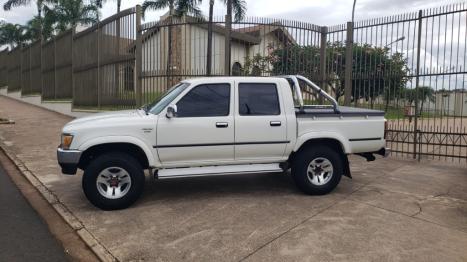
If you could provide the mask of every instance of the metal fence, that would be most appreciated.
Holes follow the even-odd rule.
[[[351,28],[347,24],[344,35],[337,29],[333,34],[343,43],[351,44],[352,48],[345,51],[352,51],[350,55],[353,59],[351,76],[344,75],[344,79],[351,79],[351,95],[345,97],[355,106],[375,108],[385,111],[388,122],[388,142],[393,154],[404,157],[408,155],[417,158],[456,160],[467,159],[467,115],[466,62],[467,34],[466,30],[467,20],[465,3],[389,17],[359,22]],[[340,89],[345,91],[345,82]],[[348,59],[348,52],[344,59]]]
[[[73,105],[76,107],[86,108],[86,107],[103,109],[124,108],[129,108],[136,107],[134,81],[136,26],[136,8],[132,8],[121,12],[100,22],[96,25],[82,32],[76,34],[73,38],[73,72],[74,84]]]
[[[42,69],[41,64],[42,54],[41,56],[42,49],[40,41],[36,41],[30,45],[23,48],[21,53],[21,92],[23,96],[41,94],[42,88]]]
[[[8,85],[8,50],[4,50],[0,52],[0,87],[3,87]]]
[[[226,42],[228,31],[225,26],[225,21],[219,17],[214,20],[212,26],[212,37],[209,36],[209,22],[205,19],[186,17],[180,18],[168,17],[160,21],[145,24],[141,26],[142,42],[142,67],[141,71],[143,103],[151,101],[159,96],[168,88],[183,79],[204,76],[241,75],[250,75],[265,76],[290,73],[300,73],[318,81],[320,80],[319,71],[321,28],[313,24],[274,19],[258,18],[248,18],[240,22],[233,23],[230,35],[231,40]],[[303,54],[296,47],[310,48],[310,52]],[[283,61],[272,61],[276,53]],[[295,62],[292,57],[298,58]],[[230,52],[224,51],[230,48]]]
[[[210,24],[206,18],[164,16],[158,21],[141,24],[141,6],[123,11],[78,34],[71,30],[43,44],[39,51],[36,43],[8,53],[8,91],[22,89],[22,94],[32,94],[42,90],[42,99],[72,99],[74,108],[107,109],[133,108],[156,99],[169,88],[182,79],[207,76],[240,75],[265,76],[292,74],[301,74],[318,83],[342,104],[384,110],[388,121],[388,144],[396,156],[464,161],[467,157],[467,91],[466,87],[467,9],[464,3],[410,13],[327,27],[302,22],[265,18],[250,18],[230,24],[218,17]],[[318,103],[316,94],[304,94],[308,103]],[[35,73],[38,67],[42,68],[42,82],[36,80],[41,77]],[[2,78],[0,60],[0,83]],[[42,59],[36,57],[42,52]]]
[[[73,88],[72,54],[73,36],[74,30],[69,30],[52,39],[42,45],[42,100],[72,100],[73,96]]]
[[[21,76],[22,72],[21,65],[21,60],[22,54],[21,49],[22,48],[18,47],[9,52],[7,60],[8,66],[8,87],[7,91],[9,92],[20,91],[21,89]]]

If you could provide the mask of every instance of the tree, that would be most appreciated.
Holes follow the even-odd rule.
[[[190,14],[196,17],[201,17],[203,12],[197,7],[201,2],[201,0],[146,0],[142,5],[143,17],[146,15],[146,11],[153,10],[158,10],[162,9],[169,8],[169,16],[168,21],[169,25],[168,36],[168,46],[167,67],[166,71],[168,75],[172,68],[172,39],[173,29],[170,25],[174,16],[176,17],[180,17],[187,14]]]
[[[146,0],[142,5],[143,17],[146,13],[146,11],[153,10],[159,10],[169,8],[169,16],[181,17],[181,16],[189,14],[198,17],[202,17],[202,13],[198,6],[203,0]]]
[[[420,107],[417,112],[422,112],[424,104],[424,103],[429,101],[431,102],[435,102],[435,91],[432,87],[426,86],[420,86],[417,88],[404,88],[402,92],[401,93],[401,98],[404,99],[409,102],[410,105],[414,104],[416,100],[420,101]]]
[[[102,8],[104,2],[108,1],[110,0],[95,0],[95,5],[99,7],[100,8]],[[121,4],[122,0],[116,0],[117,3],[117,12],[118,14],[121,10]],[[114,1],[115,1],[115,0],[111,0]]]
[[[363,99],[370,102],[372,106],[376,97],[381,96],[385,97],[386,108],[391,100],[397,98],[397,96],[405,86],[408,80],[408,76],[407,61],[401,53],[390,53],[388,48],[373,47],[367,44],[353,44],[352,79],[352,101]],[[284,43],[284,46],[273,51],[270,60],[273,66],[272,74],[300,74],[312,79],[319,75],[320,61],[320,48],[316,46],[302,46]],[[345,79],[344,75],[345,69],[345,45],[340,42],[327,43],[326,53],[327,83],[333,87],[336,100],[344,95]]]
[[[34,21],[35,25],[39,30],[39,32],[40,32],[42,31],[42,25],[43,21],[42,12],[46,6],[47,3],[51,3],[57,1],[55,0],[37,0],[35,1],[36,5],[38,14],[36,20]],[[11,10],[14,7],[25,6],[31,4],[32,0],[7,0],[3,6],[4,10],[7,11]],[[41,34],[42,33],[39,33],[39,37],[41,35]]]
[[[94,4],[84,4],[82,0],[56,0],[56,2],[52,8],[46,7],[45,9],[46,17],[50,17],[51,20],[55,21],[55,29],[62,32],[75,27],[79,24],[82,25],[88,25],[93,24],[98,22],[98,7]]]
[[[18,24],[5,23],[1,23],[0,26],[0,45],[8,45],[10,49],[11,50],[15,48],[16,46],[20,45],[23,40],[23,36],[22,38],[24,27]]]
[[[212,45],[213,23],[213,12],[214,8],[215,0],[210,0],[209,5],[209,14],[208,33],[207,56],[206,70],[206,74],[209,75],[211,74],[212,66]],[[240,21],[244,19],[246,12],[246,2],[243,0],[230,0],[232,5],[231,7],[233,8],[235,17],[235,21]],[[229,0],[223,0],[224,4],[227,5],[229,4]]]

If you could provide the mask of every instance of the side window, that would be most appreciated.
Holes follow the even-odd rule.
[[[186,94],[177,104],[177,117],[201,117],[224,116],[229,115],[230,101],[230,84],[207,84],[205,85],[200,85],[195,87]]]
[[[263,83],[240,83],[239,86],[239,111],[240,115],[280,115],[280,108],[278,96],[277,88],[275,84]]]

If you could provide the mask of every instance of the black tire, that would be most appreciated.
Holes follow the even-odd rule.
[[[138,161],[128,154],[117,152],[111,152],[99,156],[95,159],[91,161],[85,170],[82,180],[82,186],[84,193],[89,201],[95,206],[103,210],[115,210],[127,208],[135,202],[141,195],[143,191],[145,182],[145,178],[143,169]],[[131,185],[127,193],[121,197],[116,199],[111,199],[104,196],[98,190],[96,183],[98,176],[102,171],[110,167],[117,167],[125,170],[131,178]]]
[[[311,195],[323,195],[332,191],[339,183],[342,175],[344,171],[341,153],[328,146],[317,144],[319,145],[312,145],[298,152],[292,164],[292,176],[298,188],[305,193]],[[328,159],[332,166],[333,170],[332,176],[330,178],[324,185],[315,185],[310,180],[308,172],[308,168],[312,161],[316,159],[324,159]],[[311,172],[310,175],[312,177]]]

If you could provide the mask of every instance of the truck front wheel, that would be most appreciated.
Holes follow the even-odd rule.
[[[299,151],[292,164],[292,176],[298,188],[306,194],[315,195],[323,195],[332,191],[339,184],[343,171],[343,162],[340,153],[330,147],[323,145],[311,145],[311,146],[300,151]]]
[[[104,210],[114,210],[127,208],[137,200],[143,191],[145,180],[144,172],[138,161],[131,156],[123,153],[114,152],[101,155],[91,161],[85,170],[82,181],[83,190],[88,200],[97,207]]]

